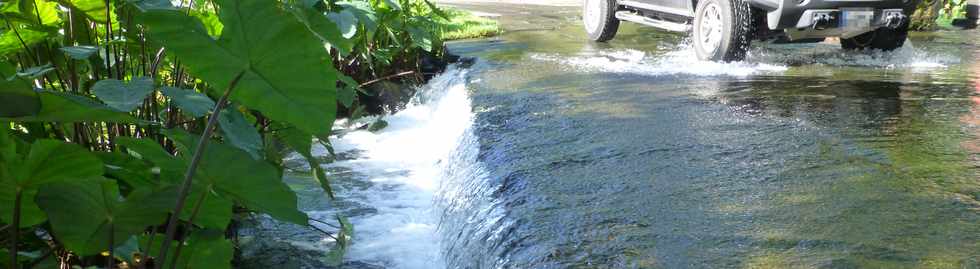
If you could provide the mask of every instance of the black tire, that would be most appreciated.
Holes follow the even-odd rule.
[[[719,61],[728,62],[744,60],[750,44],[750,37],[752,26],[751,8],[746,0],[702,0],[698,2],[695,12],[693,36],[692,40],[694,44],[695,50],[698,58],[702,60]],[[722,25],[720,43],[713,48],[707,47],[700,40],[704,31],[701,25],[705,22],[706,10],[710,5],[717,5],[720,9],[721,21]]]
[[[877,50],[889,51],[897,49],[903,46],[908,34],[908,23],[896,29],[882,28],[850,38],[841,38],[840,41],[841,47],[846,50],[879,49]]]
[[[617,11],[617,5],[615,0],[583,0],[583,24],[589,38],[594,41],[603,42],[610,40],[616,35],[620,22],[615,16],[615,12]],[[593,15],[589,12],[598,12],[595,23],[590,25],[588,16]],[[597,7],[598,5],[598,10],[592,10]],[[597,5],[590,5],[590,3],[594,3]]]

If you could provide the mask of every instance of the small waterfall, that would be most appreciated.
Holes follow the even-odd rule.
[[[479,183],[480,171],[475,156],[478,149],[472,130],[474,116],[466,84],[467,70],[451,67],[419,90],[405,109],[384,118],[389,125],[381,131],[352,130],[331,138],[336,154],[352,156],[331,164],[327,168],[333,170],[347,170],[360,175],[351,180],[366,180],[366,187],[338,190],[343,200],[372,208],[371,213],[349,217],[355,228],[354,243],[348,253],[347,259],[392,268],[446,268],[443,256],[443,234],[451,234],[456,225],[440,225],[447,222],[445,210],[450,211],[462,209],[471,202],[459,192],[467,188],[454,185]],[[326,155],[325,148],[316,154]]]

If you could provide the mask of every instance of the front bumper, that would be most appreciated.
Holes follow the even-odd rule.
[[[881,27],[889,24],[888,17],[896,11],[904,16],[903,11],[909,7],[914,5],[912,0],[749,0],[753,6],[767,11],[767,27],[772,30],[785,29],[791,29],[804,30],[812,27],[818,21],[813,16],[824,14],[840,14],[840,10],[851,9],[865,9],[874,12],[874,17],[871,21],[871,27]],[[825,22],[824,28],[835,28],[829,25]]]

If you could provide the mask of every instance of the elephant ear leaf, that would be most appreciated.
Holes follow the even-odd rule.
[[[278,170],[269,163],[263,160],[255,160],[246,152],[234,147],[213,141],[206,148],[193,182],[202,185],[209,190],[217,193],[222,197],[233,200],[257,211],[268,214],[277,219],[303,225],[308,225],[308,216],[297,208],[297,198],[295,194],[282,180]],[[195,136],[180,129],[173,129],[163,131],[168,137],[180,145],[184,149],[193,149],[199,139]],[[186,154],[192,155],[193,151]]]
[[[249,153],[255,159],[261,159],[262,139],[255,127],[247,121],[242,113],[233,107],[228,109],[223,110],[219,113],[218,122],[224,136],[229,143]]]
[[[21,227],[26,227],[40,223],[45,220],[44,215],[35,203],[35,199],[39,186],[49,183],[58,183],[70,180],[99,176],[103,175],[103,164],[100,159],[85,149],[77,145],[49,139],[41,139],[33,143],[26,155],[20,155],[5,149],[2,159],[3,175],[0,179],[0,219],[7,223],[13,223],[11,217],[15,209],[15,198],[20,195]]]
[[[234,247],[230,241],[224,238],[223,230],[207,229],[195,232],[188,241],[188,250],[186,255],[181,255],[178,259],[178,264],[177,268],[211,268],[216,269],[231,268],[231,263],[234,253]]]
[[[335,197],[328,178],[320,163],[320,160],[313,155],[312,148],[313,136],[290,126],[283,126],[274,134],[291,149],[295,151],[306,159],[313,175],[329,198],[334,199]]]
[[[116,141],[118,145],[123,146],[132,154],[137,155],[139,159],[152,163],[158,168],[161,178],[160,182],[155,182],[157,186],[146,186],[154,187],[156,191],[149,197],[148,203],[153,204],[163,205],[162,210],[170,211],[175,201],[174,197],[177,197],[178,185],[188,164],[189,160],[176,157],[169,154],[154,141],[146,138],[140,139],[125,137],[119,137]],[[208,228],[224,229],[231,220],[233,202],[229,198],[221,197],[216,193],[207,189],[207,185],[197,181],[192,187],[189,196],[191,201],[200,201],[199,212],[193,220],[195,224]],[[193,210],[181,210],[181,220],[190,221]]]
[[[149,78],[144,77],[135,79],[127,83],[119,80],[109,79],[98,81],[92,88],[93,93],[110,107],[119,111],[126,112],[130,112],[140,105],[143,101],[154,89],[153,81]]]
[[[302,22],[279,7],[277,1],[259,0],[214,0],[219,8],[220,21],[225,26],[217,40],[213,39],[200,20],[177,10],[150,10],[139,15],[139,20],[146,26],[149,38],[166,45],[168,55],[179,58],[187,67],[190,73],[220,89],[226,89],[241,74],[231,95],[232,100],[251,109],[257,110],[271,119],[290,123],[310,133],[329,133],[336,111],[335,101],[337,73],[332,64],[332,58],[324,48],[322,40],[314,35]]]
[[[98,121],[121,123],[138,123],[140,122],[127,113],[124,113],[85,97],[67,93],[43,90],[37,92],[41,106],[39,111],[34,115],[27,115],[19,117],[6,117],[0,114],[0,120],[22,122],[60,122],[64,123],[77,122],[100,122]]]
[[[196,91],[170,87],[161,87],[161,93],[170,98],[182,112],[190,116],[197,117],[203,117],[208,111],[214,107],[215,103],[205,95]]]
[[[0,64],[0,100],[4,100],[4,105],[0,107],[0,118],[10,118],[36,115],[41,109],[40,97],[32,88],[30,82],[14,75],[16,72],[15,68],[9,63]]]
[[[231,260],[234,254],[234,246],[230,241],[224,238],[223,228],[218,229],[208,229],[196,230],[185,242],[181,254],[177,259],[176,264],[172,264],[174,261],[170,259],[160,268],[196,268],[219,269],[231,268]],[[160,249],[162,240],[164,236],[159,234],[152,235],[154,236],[145,235],[139,236],[139,245],[143,246],[147,246],[149,250],[155,251]],[[177,248],[173,245],[171,245],[171,254]]]
[[[48,214],[54,233],[64,244],[67,248],[81,255],[93,255],[110,248],[109,242],[117,242],[121,244],[131,237],[141,232],[148,226],[162,222],[166,214],[143,200],[150,194],[140,190],[132,192],[125,200],[121,196],[115,181],[98,177],[87,179],[68,181],[57,184],[44,185],[36,197],[41,208]]]

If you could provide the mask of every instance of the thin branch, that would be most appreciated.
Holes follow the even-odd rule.
[[[168,220],[165,237],[162,242],[161,248],[157,257],[158,262],[153,264],[155,269],[160,269],[166,260],[166,256],[173,238],[176,233],[176,228],[180,214],[193,182],[193,177],[203,157],[204,152],[217,123],[219,114],[227,102],[231,93],[245,72],[245,70],[241,70],[231,82],[219,101],[215,105],[213,111],[196,147],[193,157],[185,174],[184,179],[178,194],[176,203],[173,212]]]
[[[315,226],[310,225],[309,227],[335,240],[336,241],[338,241],[338,238],[336,237],[331,233],[323,230]]]
[[[312,219],[308,219],[310,220],[321,224],[327,225],[327,226],[339,229],[342,227],[335,225],[319,220],[311,218]]]
[[[405,71],[400,73],[399,73],[379,78],[369,81],[360,84],[359,87],[363,87],[371,84],[390,79],[402,76],[413,74],[416,72],[414,71]]]

